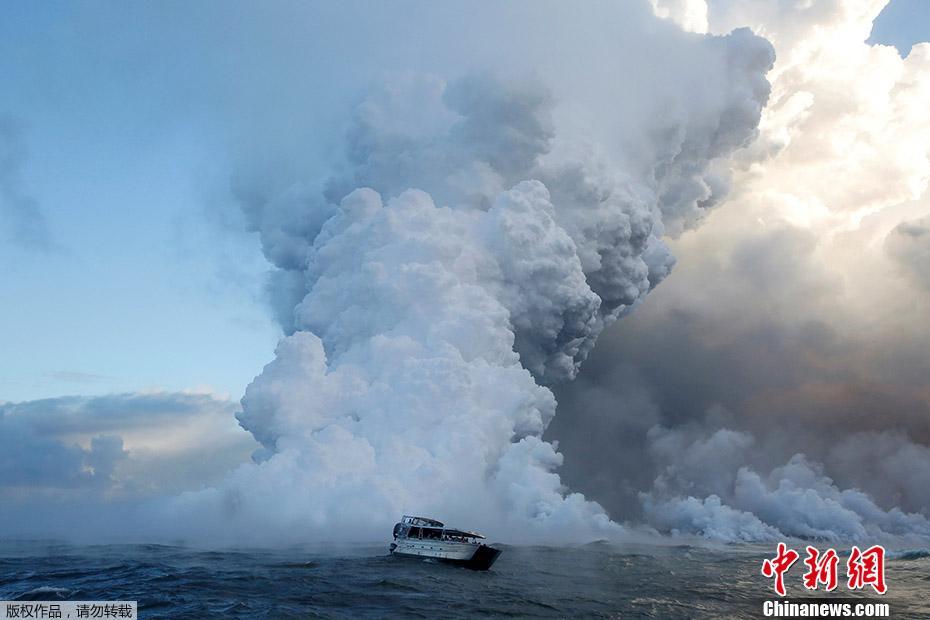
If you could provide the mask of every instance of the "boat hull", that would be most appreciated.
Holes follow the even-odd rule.
[[[483,544],[467,545],[471,549],[465,549],[466,545],[433,545],[432,548],[423,548],[423,545],[413,545],[401,541],[391,544],[391,553],[396,556],[401,557],[425,559],[431,559],[441,562],[460,566],[474,570],[489,570],[501,554],[501,550]]]

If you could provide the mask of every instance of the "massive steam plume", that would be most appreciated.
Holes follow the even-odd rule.
[[[403,511],[435,514],[527,540],[546,532],[578,539],[620,531],[598,504],[566,491],[556,471],[563,458],[542,436],[557,408],[548,384],[572,379],[603,329],[632,308],[669,273],[674,261],[661,236],[694,225],[725,188],[726,157],[752,140],[769,88],[764,76],[774,60],[769,43],[743,29],[726,36],[685,39],[704,59],[717,91],[685,114],[664,116],[641,153],[629,154],[636,167],[614,160],[592,140],[602,128],[585,133],[558,121],[560,102],[540,80],[506,80],[481,73],[452,81],[412,74],[398,75],[356,107],[344,161],[324,183],[301,183],[273,195],[240,179],[235,187],[268,259],[278,268],[271,281],[271,294],[286,337],[279,343],[275,358],[246,390],[238,420],[262,445],[253,464],[241,467],[218,489],[181,498],[201,512],[207,502],[231,516],[232,525],[270,521],[330,537],[375,536]],[[268,509],[282,495],[281,510]]]

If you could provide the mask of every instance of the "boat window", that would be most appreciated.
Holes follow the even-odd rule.
[[[409,529],[408,536],[410,538],[416,538],[420,537],[420,533],[421,529],[418,527],[412,527]]]

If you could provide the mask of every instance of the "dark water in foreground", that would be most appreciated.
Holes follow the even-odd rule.
[[[759,572],[762,558],[774,554],[773,546],[691,547],[618,546],[601,543],[572,547],[508,547],[490,572],[476,572],[444,564],[389,557],[384,546],[300,547],[283,550],[202,551],[184,547],[155,545],[74,546],[43,542],[0,542],[0,600],[139,600],[140,618],[331,618],[354,617],[641,617],[664,618],[719,617],[762,617],[762,601],[772,597],[769,583]],[[930,558],[926,552],[893,555],[886,563],[887,596],[858,594],[859,599],[891,604],[892,617],[930,618]],[[800,561],[788,575],[789,597],[802,595]],[[842,582],[832,600],[851,596]]]

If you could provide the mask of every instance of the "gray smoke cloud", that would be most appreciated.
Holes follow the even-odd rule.
[[[661,299],[658,312],[648,304],[603,337],[577,380],[555,390],[561,409],[548,432],[567,456],[562,476],[568,484],[600,500],[616,518],[649,522],[663,532],[699,535],[720,540],[769,540],[787,535],[831,540],[927,536],[930,413],[922,377],[929,369],[924,355],[925,335],[918,332],[916,342],[904,343],[900,334],[849,333],[808,315],[797,324],[775,322],[759,309],[776,307],[768,295],[799,300],[821,287],[806,288],[804,271],[793,271],[782,259],[778,274],[754,278],[753,296],[734,284],[737,269],[716,272],[726,278],[723,290],[737,288],[742,298],[717,291],[712,296],[732,309],[712,317],[695,311],[686,298]],[[766,256],[782,258],[790,244],[781,232],[765,240]],[[797,260],[796,268],[807,270],[808,260]]]
[[[885,241],[886,250],[902,267],[918,286],[930,291],[930,217],[900,223],[891,231]]]

